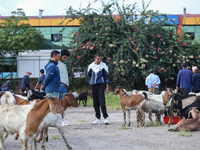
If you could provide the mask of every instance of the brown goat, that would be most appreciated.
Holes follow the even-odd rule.
[[[123,112],[124,119],[124,123],[123,126],[125,126],[126,122],[126,110],[128,111],[128,115],[129,121],[128,126],[130,126],[130,110],[135,109],[140,103],[141,102],[146,98],[146,94],[145,97],[140,94],[132,95],[130,95],[130,96],[126,94],[126,92],[122,89],[123,88],[119,86],[115,88],[114,93],[115,95],[119,94],[121,102],[120,102]],[[140,114],[136,112],[138,116]],[[139,124],[139,121],[138,122]]]
[[[64,109],[64,111],[69,107],[71,106],[76,107],[78,107],[78,103],[75,98],[73,94],[68,94],[70,95],[65,94],[61,100],[59,101],[60,107],[61,105]],[[43,138],[44,131],[44,127],[41,131],[39,139],[37,141],[39,144],[40,142]],[[45,134],[46,134],[45,140],[47,141],[45,142],[48,142],[48,132],[47,134],[48,130],[48,127]]]
[[[175,127],[172,128],[167,131],[184,131],[182,130],[187,131],[194,131],[198,130],[199,126],[200,126],[200,122],[199,111],[194,107],[193,106],[189,113],[193,114],[192,115],[193,119],[183,119],[178,122],[175,126]]]

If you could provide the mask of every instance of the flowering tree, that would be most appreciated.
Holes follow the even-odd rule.
[[[174,83],[178,72],[181,67],[181,63],[185,61],[190,65],[188,66],[195,65],[199,60],[199,49],[196,41],[191,42],[186,35],[180,37],[177,33],[176,30],[163,28],[163,24],[167,25],[165,20],[168,20],[167,15],[163,14],[157,15],[159,13],[152,10],[147,10],[148,4],[146,7],[143,0],[143,5],[142,10],[138,12],[138,8],[136,4],[137,3],[120,7],[117,2],[113,2],[106,5],[102,1],[102,12],[99,14],[92,8],[90,3],[86,9],[77,10],[73,10],[70,6],[69,11],[70,15],[67,18],[78,19],[81,25],[76,33],[72,33],[71,47],[73,51],[70,57],[70,61],[68,65],[69,71],[73,70],[75,72],[81,72],[85,73],[85,78],[87,75],[87,67],[93,60],[95,53],[100,52],[103,56],[103,61],[108,65],[111,82],[115,85],[121,84],[127,87],[139,86],[144,83],[144,80],[148,74],[148,70],[151,68],[155,70],[155,73],[159,75],[162,81],[171,81]],[[114,18],[113,15],[114,9],[116,14],[120,14],[120,18]],[[153,21],[153,17],[158,16],[157,22]],[[163,19],[158,17],[162,15],[166,17]],[[73,77],[73,72],[71,72],[71,80]],[[177,27],[175,24],[171,26]]]

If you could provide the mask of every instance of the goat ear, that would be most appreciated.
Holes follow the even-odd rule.
[[[49,104],[50,110],[53,114],[57,116],[56,113],[56,106],[54,104],[52,99],[50,99]]]

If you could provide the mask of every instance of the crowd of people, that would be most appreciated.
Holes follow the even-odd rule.
[[[55,96],[59,98],[59,100],[63,98],[62,94],[66,93],[69,86],[69,80],[68,76],[67,67],[65,63],[64,63],[70,55],[70,52],[66,49],[59,50],[61,51],[53,50],[51,53],[51,58],[48,63],[44,67],[46,72],[46,76],[44,73],[44,69],[40,69],[40,76],[35,87],[36,88],[40,85],[40,92],[45,92],[47,96]],[[96,120],[91,124],[102,124],[100,108],[102,112],[105,124],[109,124],[108,116],[106,108],[105,97],[105,83],[106,85],[106,91],[109,92],[109,77],[108,66],[102,62],[102,55],[98,53],[94,55],[94,61],[88,67],[88,80],[92,90],[93,104],[93,108],[94,106]],[[192,91],[196,93],[200,91],[200,76],[197,66],[192,66],[192,72],[187,69],[187,64],[183,62],[182,66],[182,70],[180,70],[177,77],[176,88],[178,90],[180,89],[183,94],[186,95]],[[155,74],[153,69],[150,69],[149,72],[150,73],[147,77],[145,81],[145,85],[147,86],[149,92],[156,94],[159,94],[159,86],[161,82],[159,76]],[[32,73],[27,71],[26,74],[22,79],[21,88],[22,92],[28,89],[30,89],[29,78]],[[8,79],[2,86],[1,91],[8,91],[12,89],[12,85]],[[62,125],[70,125],[64,121],[64,115],[62,116],[63,120]]]
[[[178,73],[176,84],[176,90],[181,92],[183,96],[184,95],[187,96],[189,92],[193,92],[196,93],[200,92],[200,73],[199,75],[197,66],[193,66],[191,72],[188,68],[187,70],[187,63],[183,63],[182,66],[182,68]],[[149,70],[150,75],[146,77],[145,84],[148,88],[148,91],[155,94],[159,94],[159,86],[161,82],[159,76],[154,74],[154,70],[152,69]]]

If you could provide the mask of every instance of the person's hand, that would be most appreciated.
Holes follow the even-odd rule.
[[[179,89],[179,87],[177,85],[176,88],[177,92]]]
[[[45,88],[42,84],[41,86],[41,90],[45,90]]]
[[[191,89],[195,88],[193,87],[192,85]]]
[[[109,92],[109,85],[107,85],[106,90],[106,92]]]
[[[155,87],[155,84],[150,85],[153,87]]]

